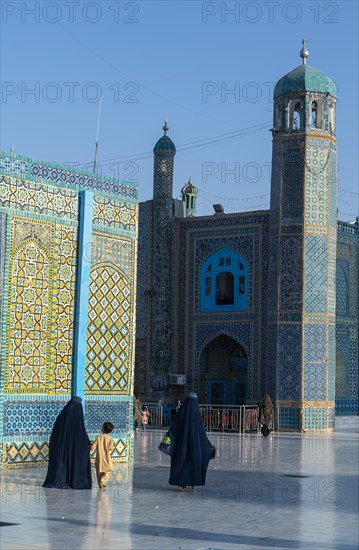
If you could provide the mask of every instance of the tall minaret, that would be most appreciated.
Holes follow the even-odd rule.
[[[169,381],[169,375],[173,368],[172,343],[173,333],[173,276],[175,206],[173,196],[173,180],[174,158],[176,151],[175,145],[167,135],[169,129],[166,118],[163,128],[164,134],[157,142],[153,150],[154,154],[154,167],[153,196],[151,216],[151,257],[150,268],[151,290],[148,296],[150,316],[150,335],[149,366],[150,370],[149,381],[153,397],[164,397],[168,395]]]
[[[302,64],[279,80],[274,90],[274,106],[270,225],[267,368],[266,390],[273,396],[277,406],[279,428],[298,430],[324,430],[334,428],[335,372],[335,285],[337,206],[337,151],[335,131],[336,86],[326,75],[306,63],[309,53],[304,39],[300,54]]]

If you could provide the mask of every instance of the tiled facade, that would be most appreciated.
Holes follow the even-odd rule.
[[[138,190],[134,185],[71,171],[67,168],[3,153],[0,157],[0,300],[1,336],[0,430],[2,467],[40,465],[47,459],[49,434],[56,416],[74,393],[84,397],[85,419],[90,437],[95,437],[105,420],[111,420],[115,426],[114,436],[116,445],[114,458],[123,462],[132,457],[132,406],[135,318]],[[86,242],[80,242],[80,234],[85,222],[84,210],[89,213],[87,202],[93,203],[92,226],[87,227]],[[79,359],[78,347],[87,348],[86,361]],[[80,275],[85,264],[88,268],[89,280]],[[78,304],[85,299],[85,313]]]
[[[154,400],[160,397],[173,404],[184,397],[189,389],[195,389],[202,403],[215,403],[211,387],[221,387],[222,404],[256,403],[265,389],[276,403],[278,429],[297,430],[326,430],[334,428],[335,414],[358,414],[358,278],[359,226],[337,222],[337,150],[335,134],[335,114],[336,92],[334,84],[316,69],[303,65],[282,79],[275,91],[274,109],[271,202],[269,211],[195,217],[191,211],[188,218],[167,195],[172,184],[166,183],[166,202],[162,204],[162,224],[158,225],[161,207],[157,197],[162,180],[157,183],[155,168],[154,200],[141,205],[139,225],[138,314],[137,320],[138,336],[136,343],[136,385],[143,398]],[[205,293],[211,294],[211,276],[203,283],[201,274],[213,255],[226,250],[242,256],[248,265],[248,307],[243,311],[232,307],[205,311],[201,306]],[[167,363],[152,356],[153,334],[169,359]],[[172,294],[152,293],[150,284],[157,280],[172,287]],[[185,386],[169,384],[169,373],[183,373],[188,378]],[[165,219],[168,237],[174,232],[174,246],[166,248],[164,236]],[[317,82],[318,89],[306,89],[308,83]],[[236,348],[238,357],[224,358]],[[242,387],[241,394],[235,395],[235,384]],[[295,109],[299,118],[294,128]],[[158,383],[157,389],[152,382],[154,376]],[[154,303],[158,309],[154,317]]]

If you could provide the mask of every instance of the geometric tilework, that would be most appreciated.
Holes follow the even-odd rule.
[[[173,156],[156,156],[154,160],[154,185],[153,194],[154,198],[168,198],[172,199],[173,187],[173,176],[174,160]]]
[[[47,368],[50,361],[50,354],[51,302],[49,286],[52,278],[51,269],[51,262],[46,253],[36,242],[27,241],[15,252],[12,263],[11,280],[11,291],[9,303],[8,356],[6,386],[7,391],[24,390],[30,392],[46,392]]]
[[[135,300],[133,284],[136,256],[137,187],[108,178],[99,178],[91,174],[77,173],[60,166],[11,155],[0,156],[0,314],[4,316],[1,323],[1,361],[4,366],[1,373],[5,396],[0,396],[0,431],[2,438],[2,465],[6,467],[43,465],[47,460],[49,435],[56,419],[71,391],[73,343],[73,326],[75,302],[77,263],[83,258],[77,258],[79,190],[87,189],[94,190],[94,223],[101,226],[101,230],[93,231],[93,246],[85,247],[83,259],[93,266],[91,274],[101,289],[91,288],[98,300],[89,307],[89,325],[93,332],[93,347],[98,353],[101,362],[86,382],[95,381],[86,402],[85,417],[94,433],[98,434],[105,419],[113,421],[119,437],[115,438],[114,461],[129,461],[133,455],[133,441],[126,433],[132,430],[132,401],[117,402],[106,400],[106,394],[116,393],[129,394],[131,390]],[[115,289],[110,288],[113,281],[116,285]]]
[[[328,225],[328,163],[329,159],[328,140],[318,140],[318,147],[311,147],[307,146],[306,153],[306,164],[307,168],[306,177],[306,203],[305,207],[306,219],[306,224],[317,224]]]
[[[96,264],[91,270],[88,323],[87,343],[86,392],[113,392],[126,393],[129,380],[131,324],[131,290],[128,282],[119,269],[112,265],[102,264]]]
[[[42,183],[37,183],[32,181],[19,179],[12,177],[2,177],[0,183],[0,207],[16,208],[18,210],[25,210],[32,213],[40,214],[61,216],[63,219],[76,221],[78,214],[78,207],[77,192],[70,189],[62,189]]]
[[[347,397],[348,393],[348,372],[346,364],[346,360],[344,355],[340,349],[336,349],[336,375],[335,379],[336,391],[336,397],[339,398]]]
[[[337,226],[337,204],[338,196],[337,198],[338,190],[338,185],[337,162],[336,145],[331,142],[330,164],[329,168],[330,186],[330,223],[331,227],[336,228]]]
[[[5,468],[24,467],[46,466],[49,452],[49,446],[48,441],[29,441],[25,440],[20,442],[15,441],[10,443],[3,443],[1,451],[2,457],[1,467]],[[129,438],[117,438],[113,437],[115,448],[111,455],[114,462],[127,462],[133,459],[133,441]]]
[[[335,407],[328,407],[327,410],[327,428],[330,429],[334,429],[335,427]]]
[[[21,442],[3,443],[3,467],[7,467],[18,466],[22,467],[31,466],[43,466],[48,457],[49,449],[47,441],[23,441]]]
[[[278,259],[278,246],[279,238],[277,236],[270,238],[269,253],[269,260],[268,283],[268,311],[275,311],[278,307]]]
[[[326,313],[327,304],[327,281],[328,259],[328,238],[319,236],[309,235],[305,237],[305,262],[304,285],[304,308],[305,312],[317,312]]]
[[[349,292],[348,281],[347,276],[344,269],[344,265],[348,269],[348,264],[341,265],[338,261],[336,268],[336,309],[337,315],[347,315],[349,307]]]
[[[286,430],[300,430],[300,424],[301,410],[298,408],[281,407],[279,410],[279,428]]]
[[[114,435],[113,440],[115,448],[111,455],[112,461],[118,463],[127,462],[133,459],[133,441],[129,438],[116,438]],[[91,456],[93,459],[96,455],[96,452],[92,452]]]
[[[152,202],[151,223],[151,233],[152,237],[150,262],[152,267],[151,277],[147,291],[147,296],[152,297],[149,301],[150,309],[149,314],[151,318],[149,340],[149,366],[148,379],[152,390],[150,398],[168,397],[169,381],[168,373],[172,371],[173,360],[172,337],[171,339],[173,316],[173,286],[174,268],[172,257],[174,246],[174,202],[172,198],[162,198],[161,200],[157,199]],[[156,198],[161,191],[161,180],[157,181],[155,172],[154,191]],[[160,159],[155,156],[155,168],[161,165]],[[168,157],[168,162],[173,164],[173,158]]]
[[[281,247],[281,264],[280,287],[280,308],[283,310],[300,310],[302,302],[302,251],[301,242],[295,238],[290,238],[283,241]]]
[[[327,359],[327,353],[326,344],[327,340],[326,335],[327,328],[326,325],[312,324],[313,325],[306,324],[304,327],[304,356],[303,360],[304,382],[304,400],[314,401],[326,400]]]
[[[77,232],[76,228],[57,225],[55,235],[53,274],[54,283],[53,287],[52,324],[52,355],[49,370],[49,379],[48,383],[50,393],[70,393],[71,387],[72,362],[73,323],[76,277],[77,243]]]
[[[134,232],[136,228],[136,223],[137,207],[135,204],[122,202],[106,197],[101,197],[99,196],[94,198],[93,213],[93,224],[104,226],[109,226]]]
[[[147,321],[148,317],[147,308],[148,273],[148,269],[138,269],[137,274],[137,296],[136,307],[137,311],[136,324],[136,339],[143,338],[145,337],[147,329]],[[148,242],[150,237],[149,214],[149,203],[140,203],[139,208],[139,223],[138,246],[138,255],[143,266],[148,266],[148,261],[149,249]]]
[[[5,392],[17,391],[28,393],[69,393],[72,363],[72,331],[75,283],[77,230],[73,227],[13,217],[11,225],[11,238],[7,336],[7,350]]]
[[[354,226],[342,222],[338,224],[337,239],[337,277],[336,286],[337,290],[336,301],[336,352],[337,356],[336,375],[336,382],[338,389],[335,401],[337,415],[357,415],[359,411],[359,395],[358,365],[359,361],[358,344],[359,302],[358,288],[359,270],[359,230]]]
[[[327,391],[327,399],[330,401],[335,401],[335,355],[336,351],[335,332],[335,323],[328,323],[328,344],[327,367],[328,386]]]
[[[2,318],[3,312],[3,302],[5,279],[4,273],[5,263],[5,254],[6,232],[6,221],[7,217],[6,214],[0,213],[0,365],[2,362],[2,352],[3,340],[1,336],[1,333],[3,329],[3,322]]]
[[[328,415],[329,409],[325,408],[305,408],[303,411],[304,430],[325,430],[328,428],[333,427],[328,424]]]
[[[51,431],[57,416],[61,411],[65,405],[64,401],[39,402],[19,401],[4,401],[4,436],[35,435],[42,435]]]
[[[301,399],[301,353],[302,331],[301,325],[297,325],[279,324],[279,343],[278,350],[279,354],[278,365],[278,399],[298,401]]]
[[[88,258],[92,257],[90,262],[94,265],[101,262],[110,262],[116,266],[121,266],[121,270],[130,278],[133,278],[134,266],[134,262],[135,240],[127,237],[118,235],[113,235],[105,232],[95,231],[93,234],[91,250],[85,249],[85,253]]]
[[[290,150],[284,157],[283,179],[282,188],[282,222],[287,223],[288,221],[301,220],[303,217],[303,178],[304,174],[303,165],[303,153],[299,150]]]
[[[267,332],[267,344],[266,353],[267,363],[267,367],[264,379],[265,384],[265,388],[268,393],[273,396],[277,396],[277,355],[278,351],[277,340],[277,324],[272,323],[268,323]]]
[[[120,195],[128,200],[134,200],[138,199],[138,189],[136,184],[132,183],[119,182],[111,178],[101,177],[100,179],[97,175],[78,172],[74,172],[65,167],[51,163],[47,163],[36,161],[15,155],[4,154],[0,156],[0,170],[6,174],[19,176],[23,178],[38,181],[43,181],[49,183],[56,184],[60,186],[65,185],[79,190],[88,189],[98,191],[102,191],[108,194]]]
[[[85,420],[88,433],[95,434],[100,433],[104,422],[108,420],[114,424],[114,434],[119,433],[127,432],[132,430],[132,425],[130,428],[130,416],[129,412],[130,408],[130,403],[127,401],[110,401],[103,397],[101,400],[95,401],[86,401],[85,408]]]

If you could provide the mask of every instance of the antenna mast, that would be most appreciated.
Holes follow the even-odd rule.
[[[100,119],[102,102],[102,98],[101,96],[99,103],[99,108],[98,117],[97,128],[96,139],[95,148],[95,152],[93,168],[93,172],[96,173],[96,169],[97,159],[98,148],[99,142],[98,143],[99,135],[99,131]]]

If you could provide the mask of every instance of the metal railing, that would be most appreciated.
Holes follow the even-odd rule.
[[[207,432],[218,431],[216,432],[241,433],[256,432],[260,431],[259,419],[259,410],[256,405],[226,406],[203,404],[199,404],[200,409],[204,425]],[[146,405],[150,413],[148,427],[151,428],[165,428],[170,426],[175,415],[175,407],[164,407],[161,402],[156,403],[141,403]]]

